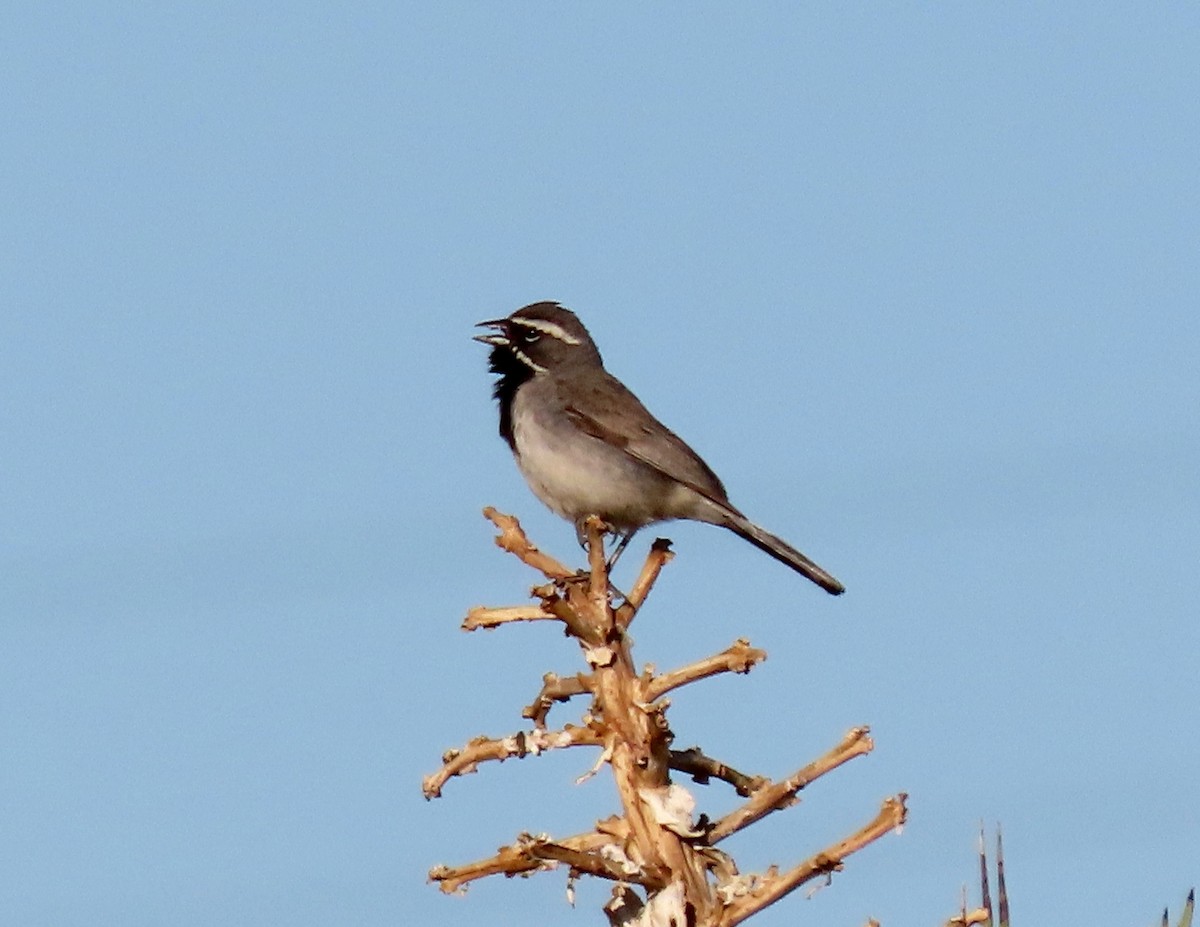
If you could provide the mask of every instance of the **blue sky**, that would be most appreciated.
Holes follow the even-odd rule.
[[[865,852],[815,898],[792,897],[753,923],[941,923],[973,876],[977,822],[1003,822],[1016,919],[1061,923],[1084,907],[1109,924],[1146,923],[1198,880],[1197,740],[1200,346],[1200,12],[1186,4],[739,5],[159,5],[62,3],[10,10],[0,41],[0,194],[0,911],[19,925],[596,923],[602,890],[585,886],[572,913],[561,876],[477,884],[466,898],[445,898],[423,881],[429,866],[485,856],[523,830],[571,834],[614,809],[604,778],[572,784],[594,759],[585,751],[487,768],[426,804],[419,783],[449,745],[515,730],[545,671],[573,672],[579,657],[555,631],[531,627],[465,637],[456,628],[469,605],[520,603],[532,575],[493,548],[484,504],[516,513],[545,548],[576,557],[572,529],[538,506],[496,434],[484,353],[470,326],[537,299],[561,299],[589,323],[609,366],[721,473],[737,506],[826,565],[850,590],[832,600],[725,531],[670,525],[678,554],[636,627],[639,658],[667,668],[749,638],[771,658],[750,676],[713,680],[676,694],[671,716],[676,736],[749,771],[782,776],[868,722],[878,748],[733,845],[745,869],[797,860],[870,818],[883,795],[910,792],[909,828]],[[733,798],[718,785],[697,790],[701,809],[718,814]]]

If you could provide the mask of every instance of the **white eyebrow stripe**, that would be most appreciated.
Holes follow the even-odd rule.
[[[569,345],[580,345],[580,340],[570,335],[560,326],[555,323],[544,320],[514,316],[510,318],[512,322],[541,332]]]

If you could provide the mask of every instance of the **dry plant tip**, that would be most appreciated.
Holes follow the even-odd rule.
[[[493,608],[477,606],[469,610],[461,625],[462,630],[469,632],[481,629],[492,630],[504,623],[549,620],[554,620],[555,616],[536,605],[517,606]]]
[[[639,672],[627,630],[673,555],[669,539],[655,539],[627,596],[610,583],[605,547],[606,524],[592,516],[579,528],[586,538],[587,570],[574,571],[533,545],[515,518],[488,506],[483,514],[498,530],[495,544],[544,576],[532,590],[533,604],[498,608],[472,607],[463,623],[464,629],[491,628],[514,622],[555,620],[579,646],[587,669],[573,675],[544,674],[535,699],[522,711],[533,727],[501,737],[477,737],[443,755],[441,767],[421,782],[426,799],[438,797],[450,779],[475,772],[486,763],[533,756],[566,747],[595,746],[599,754],[579,782],[608,767],[620,799],[622,813],[597,822],[592,830],[562,839],[526,832],[490,857],[455,867],[435,866],[428,875],[446,893],[462,892],[470,882],[492,875],[528,876],[555,868],[567,871],[567,896],[573,904],[577,879],[587,876],[613,881],[613,897],[605,909],[611,925],[691,923],[699,927],[732,927],[801,886],[827,882],[850,854],[905,823],[905,794],[886,800],[874,821],[783,873],[774,865],[763,873],[740,875],[732,856],[713,845],[770,814],[796,804],[801,789],[874,747],[865,726],[848,731],[836,746],[781,781],[746,775],[696,749],[672,751],[673,735],[666,716],[670,691],[717,674],[746,673],[768,655],[741,637],[722,652],[659,675],[651,664]],[[714,778],[730,784],[743,799],[739,807],[715,822],[696,810],[693,792],[672,780],[672,769],[704,784]],[[590,696],[580,724],[547,729],[546,718],[553,705],[580,695]]]
[[[575,571],[571,570],[554,558],[544,553],[528,539],[516,518],[500,512],[489,505],[483,511],[484,516],[498,528],[500,533],[495,539],[496,545],[506,552],[512,553],[532,568],[541,572],[552,581],[558,581],[573,575]]]

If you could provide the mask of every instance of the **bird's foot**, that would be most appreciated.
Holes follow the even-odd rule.
[[[610,536],[618,540],[605,561],[605,571],[611,578],[611,572],[633,535],[635,531],[622,532],[606,523],[601,535],[602,542]],[[589,533],[587,523],[589,516],[583,516],[575,521],[577,540],[583,550],[590,552]],[[609,577],[608,585],[610,596],[614,595],[619,596],[621,600],[625,600],[628,596],[615,586]],[[582,570],[575,576],[583,581],[590,580],[590,570]]]

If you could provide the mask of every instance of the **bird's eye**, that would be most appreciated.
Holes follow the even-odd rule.
[[[525,329],[522,334],[522,340],[527,344],[531,344],[537,342],[541,336],[541,332],[535,329]]]

